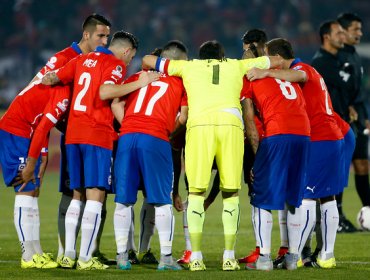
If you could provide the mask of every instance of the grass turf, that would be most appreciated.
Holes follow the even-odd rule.
[[[360,232],[352,234],[338,234],[335,250],[337,268],[329,270],[304,268],[293,271],[275,270],[271,272],[247,271],[241,265],[241,271],[233,272],[222,272],[221,265],[223,246],[223,232],[221,218],[222,202],[219,196],[215,203],[207,210],[202,247],[206,265],[208,271],[195,273],[187,271],[171,272],[158,272],[155,265],[134,265],[131,271],[121,271],[112,267],[105,271],[82,271],[59,269],[46,270],[34,269],[20,270],[20,260],[21,252],[13,222],[14,191],[10,188],[5,188],[1,181],[0,206],[0,279],[65,279],[70,277],[74,279],[174,279],[224,279],[228,277],[235,279],[340,279],[370,279],[370,232]],[[58,173],[51,172],[46,174],[39,202],[41,222],[41,238],[42,246],[45,252],[57,253],[57,214],[60,195],[58,191]],[[247,187],[243,186],[240,196],[241,208],[241,220],[236,249],[236,256],[241,257],[250,252],[255,245],[250,219],[250,207],[247,192]],[[109,258],[115,258],[115,245],[113,225],[113,214],[114,208],[113,195],[108,198],[108,215],[101,243],[101,250]],[[346,190],[344,196],[344,212],[353,223],[361,205],[351,179],[350,185]],[[180,257],[184,248],[184,240],[182,230],[182,213],[175,213],[176,223],[173,251],[174,257]],[[279,230],[276,213],[275,212],[272,243],[273,249],[273,254],[277,252],[279,245]],[[154,234],[151,246],[153,253],[159,258],[158,234]],[[141,201],[141,193],[135,208],[136,217],[139,217]],[[139,226],[137,222],[135,237],[138,241]],[[184,199],[185,189],[183,185],[181,187]]]

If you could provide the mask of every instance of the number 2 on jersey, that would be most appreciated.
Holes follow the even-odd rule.
[[[155,103],[166,93],[168,86],[168,84],[161,81],[156,81],[151,83],[152,86],[160,87],[159,88],[155,94],[151,97],[148,103],[145,111],[145,115],[149,116],[152,114]],[[148,86],[144,86],[146,87],[141,88],[139,92],[136,104],[134,109],[134,113],[136,113],[140,112],[144,100],[147,92]]]
[[[86,110],[86,105],[82,105],[81,102],[87,91],[89,87],[91,80],[91,76],[89,73],[85,72],[83,73],[82,73],[78,81],[78,84],[83,86],[82,90],[78,93],[75,101],[73,109],[77,111],[80,111],[85,112]]]

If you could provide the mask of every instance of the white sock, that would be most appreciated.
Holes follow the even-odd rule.
[[[287,226],[289,245],[288,244],[289,251],[288,249],[289,253],[294,254],[298,254],[298,249],[300,242],[301,237],[301,233],[302,213],[299,208],[295,208],[294,214],[289,211],[287,213]]]
[[[287,213],[288,211],[286,207],[285,208],[284,210],[278,210],[278,217],[280,233],[280,242],[281,242],[280,246],[283,247],[287,247],[289,246],[288,242],[288,238],[287,219]]]
[[[78,225],[80,217],[82,205],[82,202],[78,200],[74,199],[72,199],[66,213],[65,222],[65,256],[75,260],[76,256],[76,242]]]
[[[65,227],[65,220],[67,211],[72,199],[72,197],[64,194],[62,194],[61,199],[59,204],[58,215],[58,257],[64,255],[65,237],[66,232]]]
[[[301,229],[300,238],[301,238],[298,250],[300,255],[304,247],[309,247],[310,249],[310,245],[312,233],[315,227],[316,221],[316,201],[314,200],[304,199],[302,202],[301,206],[299,207],[301,214],[302,218]]]
[[[172,205],[167,204],[160,206],[155,206],[155,224],[158,232],[160,243],[160,247],[161,255],[172,255],[172,245],[174,230],[175,220],[173,216]]]
[[[150,242],[155,230],[155,209],[154,205],[148,204],[144,198],[140,213],[140,229],[139,248],[139,252],[145,252],[149,250],[150,248]]]
[[[101,221],[101,213],[103,204],[99,201],[87,200],[86,203],[81,223],[81,243],[80,250],[79,259],[85,262],[90,260],[95,249],[96,243],[96,239],[99,229]]]
[[[267,254],[271,254],[271,236],[272,228],[273,224],[272,213],[266,210],[256,207],[255,208],[254,219],[256,226],[256,234],[260,244],[260,254],[264,255]]]
[[[33,207],[32,205],[33,211],[33,236],[32,240],[35,252],[36,253],[42,255],[43,253],[43,251],[40,242],[40,221],[39,212],[38,201],[38,197],[34,197],[33,200]]]
[[[257,208],[253,206],[251,206],[251,218],[253,229],[254,235],[256,242],[256,247],[260,247],[260,244],[257,232],[255,221],[254,219],[255,211],[257,211]]]
[[[328,259],[334,256],[334,248],[337,231],[339,220],[339,216],[336,200],[331,201],[321,204],[321,225],[323,245],[320,255],[320,258],[324,260]]]
[[[187,200],[183,202],[183,209],[184,209],[182,214],[183,220],[183,229],[185,241],[186,250],[191,251],[192,249],[191,245],[190,236],[188,228],[187,213],[188,204],[188,200]]]
[[[22,251],[22,259],[26,261],[30,261],[35,253],[32,240],[33,238],[33,208],[32,210],[33,202],[33,197],[25,195],[15,195],[14,212],[14,223],[20,243]]]
[[[127,245],[127,250],[132,250],[136,252],[137,250],[136,251],[135,238],[134,240],[135,234],[135,216],[134,209],[135,208],[131,207],[131,217],[132,217],[131,221],[131,225],[130,225],[128,238]]]
[[[93,254],[97,252],[100,252],[100,244],[101,238],[105,224],[107,214],[106,203],[106,198],[104,202],[103,202],[101,214],[100,216],[101,218],[99,229],[95,242]]]
[[[114,225],[115,237],[117,249],[117,254],[123,253],[127,251],[127,245],[129,233],[130,228],[132,220],[132,205],[127,206],[123,204],[119,203],[116,203],[116,206],[114,214]]]
[[[230,259],[235,259],[235,251],[233,250],[224,250],[223,256],[223,260]]]

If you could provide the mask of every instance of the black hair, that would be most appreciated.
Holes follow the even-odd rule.
[[[294,58],[294,53],[291,45],[290,42],[285,39],[281,38],[275,38],[277,39],[273,39],[266,43],[266,46],[268,50],[268,55],[272,56],[276,55],[280,55],[282,58],[286,59],[290,59]]]
[[[188,52],[188,51],[184,43],[178,40],[173,40],[169,41],[163,48],[163,52],[164,51],[168,50],[174,47],[178,49],[187,54]]]
[[[111,45],[115,43],[114,42],[118,40],[122,40],[130,42],[132,46],[132,48],[137,49],[138,49],[138,43],[139,43],[137,38],[132,34],[128,32],[124,31],[118,31],[114,33],[111,43]]]
[[[154,55],[159,57],[160,55],[161,57],[161,54],[163,50],[164,49],[159,48],[155,48],[151,53],[151,55]]]
[[[348,13],[340,13],[342,14],[338,15],[337,20],[341,26],[345,29],[347,29],[352,23],[352,22],[356,21],[362,23],[362,19],[355,13],[351,13],[347,12]]]
[[[97,24],[98,25],[105,25],[109,27],[111,27],[111,24],[109,20],[103,16],[95,13],[88,16],[83,23],[82,27],[83,31],[87,31],[86,30],[91,28],[91,27],[95,28]]]
[[[321,43],[325,42],[324,41],[324,35],[329,34],[331,33],[332,29],[332,25],[337,24],[339,24],[339,22],[335,20],[330,20],[322,23],[319,28],[319,32]]]
[[[267,37],[266,32],[260,29],[251,29],[244,33],[242,40],[244,44],[261,43],[265,44],[267,41]]]
[[[223,60],[225,59],[225,55],[224,48],[218,41],[214,40],[210,41],[207,41],[202,44],[199,49],[199,58],[202,59],[214,59]]]

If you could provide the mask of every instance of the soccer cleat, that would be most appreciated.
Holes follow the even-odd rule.
[[[177,261],[178,264],[189,264],[190,262],[191,253],[193,253],[189,250],[185,250],[182,257],[179,259]]]
[[[319,256],[317,259],[317,263],[319,267],[327,269],[335,268],[336,266],[336,261],[334,257],[330,258],[326,260],[319,259],[321,258]]]
[[[351,233],[356,232],[358,231],[356,227],[343,215],[340,215],[339,220],[339,222],[337,230],[338,233]]]
[[[206,269],[206,267],[203,261],[204,260],[200,260],[196,259],[192,261],[189,264],[189,270],[192,271],[205,271]]]
[[[222,270],[225,271],[231,271],[240,270],[240,267],[237,260],[235,259],[226,259],[223,261]]]
[[[259,256],[260,250],[259,246],[258,248],[257,246],[254,251],[253,251],[247,256],[246,256],[243,258],[238,259],[238,262],[241,263],[252,263],[256,262]]]
[[[61,266],[62,258],[63,260],[64,255],[59,255],[57,258],[56,262],[60,265],[58,266]]]
[[[131,249],[128,252],[128,259],[131,264],[140,264],[140,262],[137,256],[136,251],[135,251]]]
[[[157,270],[172,270],[176,271],[178,270],[182,270],[182,267],[173,259],[172,255],[169,256],[161,255],[160,261],[158,265]]]
[[[33,260],[35,263],[35,267],[38,268],[47,269],[56,268],[60,265],[58,263],[53,260],[49,254],[43,253],[42,255],[38,254],[33,255]]]
[[[309,267],[320,268],[320,267],[317,263],[317,258],[319,253],[321,249],[317,248],[315,249],[314,253],[310,254],[310,251],[305,252],[305,247],[302,252],[302,260],[303,264],[305,267]],[[308,254],[305,254],[306,253]]]
[[[299,258],[298,262],[297,260],[297,268],[300,268],[304,267],[304,262],[303,264],[302,258]]]
[[[280,247],[276,258],[273,262],[274,269],[275,268],[282,268],[282,262],[283,264],[285,254],[287,254],[288,250],[288,248],[286,247]]]
[[[139,253],[139,257],[138,258],[140,262],[140,263],[147,264],[158,264],[158,262],[154,255],[151,251],[151,249],[149,249],[149,250],[145,252]]]
[[[77,261],[77,270],[103,270],[109,268],[109,266],[104,264],[99,261],[97,257],[92,257],[89,261],[85,262],[84,262],[80,260]]]
[[[22,259],[24,258],[21,258],[21,268],[23,269],[36,268],[36,265],[33,259],[29,260],[31,261],[26,261]]]
[[[297,268],[297,263],[299,260],[298,254],[294,254],[288,253],[284,255],[282,264],[282,268],[289,270],[296,270]]]
[[[97,258],[101,263],[105,264],[109,264],[111,261],[104,255],[106,254],[104,254],[99,251],[95,251],[92,255],[92,256]]]
[[[68,257],[64,256],[59,263],[62,268],[66,268],[70,269],[74,268],[76,264],[76,260]]]
[[[117,269],[124,270],[131,270],[131,264],[128,258],[128,253],[126,252],[118,254],[117,254],[116,258],[117,264]]]
[[[268,271],[273,270],[273,262],[272,262],[270,254],[266,255],[260,255],[256,261],[252,263],[247,263],[245,268],[249,270],[259,270]]]

